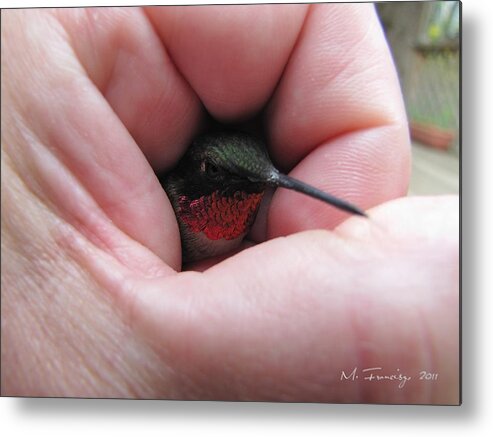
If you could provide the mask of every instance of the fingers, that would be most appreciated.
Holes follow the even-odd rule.
[[[341,123],[322,123],[333,103],[330,95],[340,92],[349,109],[342,112],[358,122],[361,135],[341,137],[340,147],[329,141],[326,148],[302,162],[295,172],[299,178],[367,207],[403,193],[406,185],[408,166],[405,144],[408,140],[401,125],[389,121],[387,115],[392,112],[399,119],[400,111],[392,111],[398,98],[392,95],[392,85],[388,102],[381,98],[381,83],[365,88],[366,82],[359,80],[362,61],[352,62],[357,66],[343,74],[339,72],[332,81],[325,83],[321,73],[328,59],[333,59],[337,66],[345,61],[330,55],[334,45],[329,44],[338,34],[329,33],[332,28],[342,32],[345,13],[354,17],[353,39],[361,30],[363,17],[353,9],[314,9],[310,14],[271,107],[270,117],[274,156],[281,164],[283,159],[276,151],[282,141],[286,165],[308,152],[307,146],[328,134],[316,128],[322,126],[337,127]],[[93,81],[103,92],[155,168],[171,166],[183,151],[200,118],[196,95],[175,69],[142,12],[133,8],[115,11],[93,10],[69,10],[57,14],[71,34],[76,53]],[[305,6],[280,8],[263,7],[246,7],[240,15],[237,8],[186,8],[186,15],[181,8],[150,9],[149,14],[180,68],[212,112],[235,115],[252,111],[268,99],[297,38],[305,16]],[[93,138],[85,159],[80,140],[69,154],[69,138],[76,138],[73,132],[52,140],[59,141],[77,176],[82,179],[99,204],[123,230],[163,255],[163,234],[172,238],[172,265],[177,265],[177,229],[168,204],[163,204],[162,194],[137,151],[128,151],[129,136],[108,140],[107,133],[121,131],[117,120],[109,121],[82,92],[76,97],[69,90],[58,101],[72,102],[67,109],[59,108],[58,114],[68,114],[67,121],[75,119],[85,136],[94,120],[106,120],[98,129],[92,129]],[[326,204],[307,201],[308,208],[297,208],[291,197],[300,195],[280,190],[275,196],[259,240],[315,227],[332,227],[342,220],[342,215],[327,214]],[[330,105],[302,125],[289,115],[294,111],[308,111],[324,102]],[[358,46],[368,54],[379,51],[365,43],[374,40],[369,29]],[[369,120],[378,112],[386,125],[371,128]],[[362,95],[372,97],[354,104],[355,83]],[[207,56],[187,56],[198,47],[206,47]],[[213,84],[209,103],[206,84],[200,81],[207,76]],[[259,41],[245,37],[254,25]],[[303,65],[307,66],[310,75],[320,80],[305,80]],[[155,207],[167,209],[165,214],[149,214]],[[284,143],[282,130],[279,125],[286,126],[288,141]],[[267,58],[271,60],[268,68],[261,68]],[[366,100],[374,102],[374,107],[365,106]],[[309,96],[320,96],[319,100],[310,100]],[[210,69],[212,76],[201,74]],[[196,32],[188,32],[187,23]],[[331,25],[321,26],[324,19]],[[214,110],[215,102],[223,102]],[[348,159],[352,164],[344,169]],[[290,89],[302,90],[293,94]]]
[[[372,5],[354,4],[311,5],[301,34],[278,87],[268,108],[267,121],[272,157],[286,172],[298,163],[292,175],[366,209],[406,193],[410,170],[410,151],[406,119],[398,82],[387,45]],[[332,228],[348,216],[324,204],[284,190],[278,190],[272,201],[263,237],[268,238],[313,228]]]
[[[373,6],[369,4],[333,4],[329,5],[313,5],[308,14],[296,47],[291,56],[278,88],[269,107],[268,123],[271,149],[275,159],[284,167],[290,168],[318,145],[341,134],[389,124],[399,125],[405,123],[405,115],[396,74],[386,42]]]
[[[385,204],[371,211],[371,221],[349,220],[334,233],[320,231],[297,234],[255,246],[215,266],[202,274],[187,272],[162,281],[144,281],[133,296],[127,293],[129,289],[116,291],[119,298],[128,305],[133,326],[152,343],[155,349],[192,390],[188,395],[193,398],[345,402],[432,403],[454,404],[458,402],[458,243],[458,199],[454,197],[438,198],[405,198]],[[412,378],[399,388],[399,381],[365,381],[363,369],[381,367],[381,374],[401,374]],[[440,374],[437,381],[419,380],[421,371]],[[359,377],[352,380],[341,377],[343,370],[348,376],[356,367]]]
[[[372,9],[337,5],[315,6],[304,23],[307,6],[266,6],[203,8],[149,8],[145,15],[140,9],[69,11],[59,15],[86,70],[140,146],[155,169],[170,168],[183,152],[200,121],[199,97],[212,114],[223,119],[244,117],[260,109],[270,97],[298,38],[299,40],[268,112],[269,132],[272,141],[274,158],[282,165],[290,166],[328,139],[316,154],[303,161],[295,171],[299,178],[366,208],[402,194],[406,191],[409,168],[406,129],[401,122],[404,118],[397,85],[383,37],[374,27],[379,25]],[[256,241],[307,229],[333,227],[347,217],[318,202],[307,200],[307,207],[298,208],[300,196],[280,189],[274,197],[265,221],[256,227]],[[329,138],[351,130],[360,134],[340,136],[339,147]],[[151,27],[150,20],[165,45],[165,49]],[[152,233],[162,232],[152,226]]]
[[[104,95],[115,112],[125,125],[154,168],[159,170],[168,169],[173,166],[189,144],[192,137],[196,132],[202,116],[201,103],[194,92],[176,69],[148,19],[141,8],[69,8],[57,10],[57,15],[70,37],[70,42],[89,76]]]
[[[197,130],[200,119],[200,109],[198,95],[212,114],[225,119],[244,117],[260,109],[270,97],[293,47],[304,19],[307,7],[303,5],[275,7],[267,5],[262,7],[152,8],[146,10],[147,16],[141,10],[132,8],[106,10],[102,9],[64,10],[56,13],[71,37],[70,41],[89,76],[104,95],[155,169],[163,170],[171,167],[182,153]],[[149,18],[163,41],[159,40],[151,26]],[[154,227],[148,228],[153,234],[162,232]],[[168,226],[168,219],[161,222]],[[166,227],[174,232],[174,226]]]
[[[410,173],[410,162],[407,131],[401,127],[391,126],[383,126],[340,136],[331,141],[321,144],[306,157],[291,171],[290,175],[347,201],[365,210],[389,200],[406,195]],[[283,189],[277,189],[272,199],[264,227],[264,238],[268,239],[310,229],[332,229],[351,216],[347,213],[317,200]]]
[[[306,5],[263,5],[259,6],[227,6],[147,8],[146,11],[180,72],[191,85],[211,114],[222,121],[248,117],[259,110],[268,100],[274,89],[295,43],[307,9]]]
[[[2,23],[2,39],[7,61],[1,64],[6,86],[2,101],[9,108],[7,129],[2,129],[2,138],[20,176],[33,191],[53,208],[74,226],[99,244],[119,250],[124,244],[114,233],[115,226],[133,239],[152,250],[175,269],[180,268],[181,260],[179,233],[173,211],[149,164],[129,133],[85,72],[75,57],[60,23],[47,11],[7,11]]]

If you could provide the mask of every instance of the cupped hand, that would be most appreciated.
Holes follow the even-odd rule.
[[[2,393],[11,395],[76,396],[365,402],[458,402],[458,200],[451,198],[389,200],[405,195],[409,174],[409,146],[405,115],[395,70],[372,5],[285,5],[5,11],[2,23]],[[231,257],[190,267],[204,272],[181,271],[180,238],[173,210],[154,173],[172,168],[209,116],[223,122],[263,121],[271,158],[283,171],[369,210],[371,219],[351,218],[319,202],[281,189],[263,203],[246,250]],[[367,380],[363,369],[381,367],[380,373],[409,375],[413,378],[400,387],[393,381]],[[437,381],[419,380],[421,371],[440,374]],[[360,378],[344,378],[356,368]]]

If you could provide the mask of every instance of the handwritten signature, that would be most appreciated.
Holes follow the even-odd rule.
[[[357,367],[355,367],[347,375],[344,369],[341,373],[340,380],[346,380],[355,381],[361,379],[363,380],[376,382],[381,381],[394,381],[398,382],[398,388],[401,389],[405,386],[406,383],[412,379],[412,376],[406,375],[401,372],[400,369],[396,369],[396,372],[392,372],[388,373],[384,372],[382,367],[374,367],[361,369],[359,372]]]

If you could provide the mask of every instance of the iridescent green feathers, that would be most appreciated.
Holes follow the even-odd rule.
[[[240,132],[230,132],[226,131],[224,132],[204,135],[196,139],[192,145],[194,155],[194,159],[205,160],[211,164],[216,166],[224,171],[243,177],[253,182],[260,182],[267,183],[272,180],[277,171],[270,160],[266,150],[262,142],[253,136]]]

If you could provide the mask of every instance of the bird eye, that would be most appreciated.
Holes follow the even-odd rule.
[[[204,160],[200,164],[200,170],[201,172],[214,177],[218,175],[219,173],[219,168],[215,165],[211,163]]]
[[[205,167],[206,172],[210,175],[212,176],[216,176],[219,172],[219,170],[217,166],[213,165],[214,164],[207,163]]]

